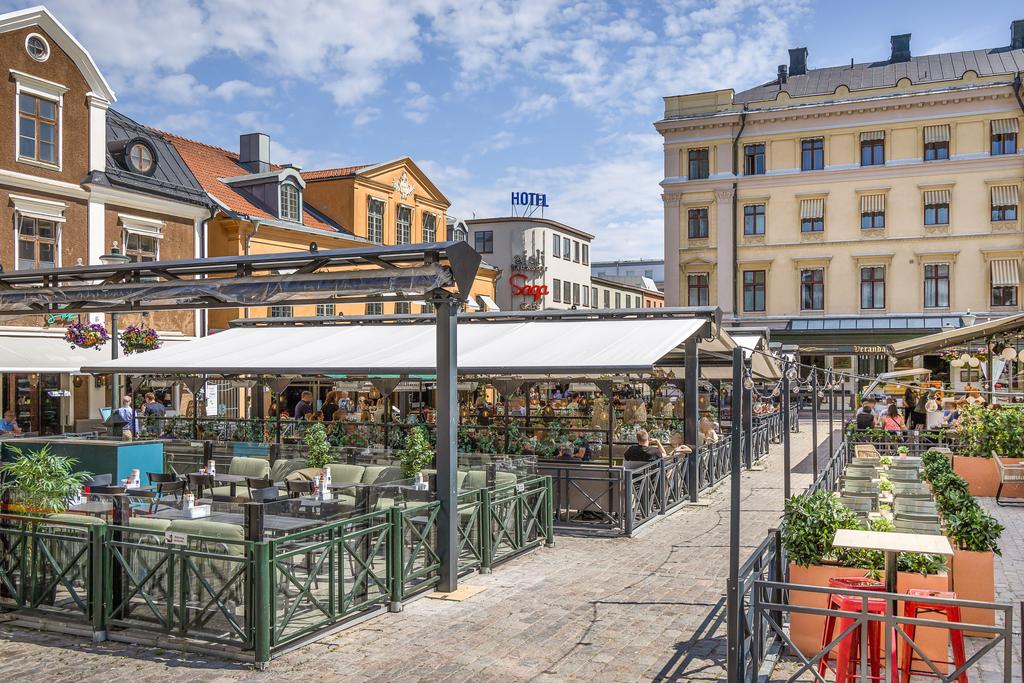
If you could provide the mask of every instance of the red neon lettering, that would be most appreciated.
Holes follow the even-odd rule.
[[[509,277],[509,282],[511,286],[513,295],[518,295],[532,297],[535,301],[539,301],[541,297],[548,294],[549,290],[547,285],[529,285],[525,284],[527,277],[525,274],[514,274]],[[523,282],[516,282],[520,277]]]

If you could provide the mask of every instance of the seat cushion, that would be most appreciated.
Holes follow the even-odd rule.
[[[364,471],[362,477],[361,482],[365,484],[374,484],[380,476],[388,469],[387,466],[379,465],[368,465],[364,467]]]
[[[238,499],[249,500],[250,498],[250,493],[248,487],[243,483],[236,485],[234,498]],[[231,489],[230,485],[225,485],[221,486],[217,486],[210,491],[210,495],[215,496],[231,497]]]
[[[84,525],[102,525],[106,524],[105,520],[101,518],[88,515],[84,515],[71,513],[50,515],[47,519],[54,523],[65,522],[69,522]]]
[[[305,468],[295,470],[285,476],[285,480],[300,481],[311,481],[317,477],[320,473],[319,468]]]
[[[199,536],[226,541],[220,549],[232,556],[243,556],[245,552],[245,546],[240,544],[245,540],[244,533],[244,528],[240,525],[204,520],[172,520],[167,530],[193,536]]]
[[[361,483],[363,474],[365,468],[361,465],[339,464],[332,463],[327,466],[330,468],[332,483],[340,482]]]
[[[476,489],[485,488],[487,485],[487,472],[483,470],[470,470],[467,474],[462,488],[469,489]]]
[[[285,480],[288,475],[295,471],[305,468],[306,464],[305,461],[296,459],[279,459],[271,466],[270,475],[271,480],[277,482]]]
[[[134,517],[129,520],[129,527],[137,529],[157,532],[161,534],[169,528],[172,520],[148,517]]]
[[[268,476],[270,472],[270,465],[268,460],[259,458],[241,457],[233,457],[229,465],[228,473],[232,475],[237,475],[258,478],[262,478]]]

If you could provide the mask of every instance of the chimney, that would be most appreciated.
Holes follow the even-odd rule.
[[[240,135],[239,148],[239,163],[252,173],[262,173],[270,170],[270,140],[269,135],[262,133],[249,133]]]
[[[890,63],[906,62],[910,61],[911,57],[910,44],[911,34],[891,35],[891,56]]]
[[[1024,49],[1024,20],[1016,20],[1011,22],[1011,41],[1010,45],[1011,49]]]
[[[793,76],[806,75],[808,51],[806,47],[789,49],[790,60],[789,69],[789,75]]]
[[[780,86],[785,84],[787,81],[787,66],[783,64],[778,66],[778,82]]]

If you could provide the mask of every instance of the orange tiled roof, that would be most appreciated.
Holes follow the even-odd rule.
[[[301,173],[302,178],[307,181],[314,180],[320,180],[338,178],[353,175],[361,170],[372,166],[372,164],[365,164],[352,166],[317,170],[306,171]]]
[[[162,131],[163,136],[174,145],[182,158],[205,191],[234,212],[254,217],[274,219],[278,218],[251,201],[246,195],[225,183],[221,179],[251,173],[238,163],[238,155],[227,150]],[[303,206],[303,226],[340,233],[338,226],[323,221]],[[275,170],[280,170],[281,166],[272,165]]]

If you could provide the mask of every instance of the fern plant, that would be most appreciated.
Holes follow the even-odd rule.
[[[0,493],[10,492],[27,511],[33,513],[52,514],[66,511],[70,500],[76,497],[90,473],[85,471],[75,471],[76,460],[55,454],[48,444],[37,451],[25,451],[16,447],[9,447],[14,456],[10,461],[0,463]]]

